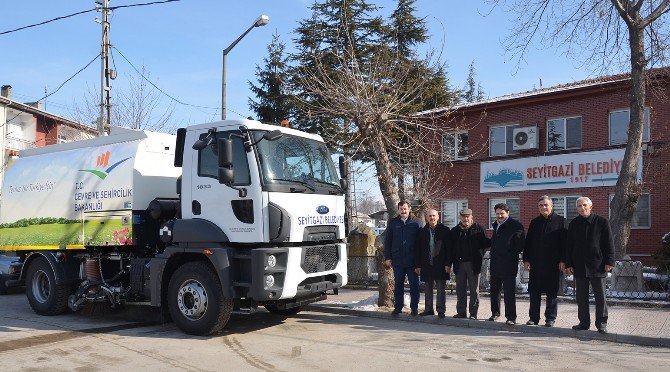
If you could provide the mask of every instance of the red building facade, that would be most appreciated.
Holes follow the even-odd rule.
[[[575,202],[579,196],[587,196],[593,201],[595,214],[609,216],[609,202],[614,193],[617,174],[627,140],[626,131],[629,119],[630,79],[625,75],[615,75],[463,105],[452,108],[420,113],[424,117],[436,120],[446,129],[441,139],[441,161],[433,164],[431,174],[440,174],[439,182],[448,182],[451,187],[433,185],[432,190],[447,190],[431,197],[441,210],[443,222],[451,226],[456,224],[459,210],[466,207],[473,210],[475,221],[489,228],[493,218],[493,204],[507,201],[513,217],[519,219],[525,227],[538,215],[537,199],[546,194],[553,199],[556,212],[570,218],[576,217]],[[670,80],[657,77],[649,88],[646,103],[647,126],[645,130],[640,176],[642,190],[627,252],[633,258],[645,259],[658,250],[661,237],[670,230],[670,132],[667,127],[670,120]]]

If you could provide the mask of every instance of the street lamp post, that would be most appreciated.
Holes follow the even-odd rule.
[[[226,119],[226,58],[228,53],[234,48],[237,43],[249,33],[253,28],[265,26],[269,23],[269,17],[265,15],[260,15],[250,27],[233,42],[229,46],[223,50],[222,77],[222,96],[221,117],[222,121]]]

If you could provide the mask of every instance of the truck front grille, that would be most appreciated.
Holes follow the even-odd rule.
[[[303,251],[303,257],[301,265],[302,269],[308,274],[332,270],[336,267],[339,257],[338,249],[337,245],[328,245],[324,246],[305,247]]]

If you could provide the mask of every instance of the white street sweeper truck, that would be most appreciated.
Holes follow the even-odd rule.
[[[81,308],[89,302],[105,302],[115,306],[126,304],[149,304],[163,309],[183,332],[202,335],[217,332],[225,326],[233,309],[265,306],[271,313],[295,314],[306,304],[324,299],[327,292],[336,293],[347,281],[343,188],[329,151],[320,136],[248,120],[231,120],[179,128],[177,136],[116,128],[109,136],[21,151],[5,170],[0,207],[0,250],[15,251],[22,263],[19,281],[24,283],[31,308],[39,314],[54,315]]]

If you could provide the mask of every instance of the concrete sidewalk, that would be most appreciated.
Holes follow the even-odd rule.
[[[540,326],[527,326],[529,302],[527,298],[517,298],[517,325],[511,326],[505,324],[504,305],[501,300],[501,317],[495,322],[486,321],[490,315],[490,298],[481,296],[478,320],[454,319],[456,300],[454,295],[447,294],[446,318],[440,319],[435,316],[410,316],[407,302],[404,313],[396,317],[391,316],[390,309],[380,308],[371,305],[376,303],[377,289],[341,289],[338,295],[329,296],[327,300],[310,305],[310,310],[338,313],[342,314],[428,323],[444,326],[452,326],[488,329],[509,332],[522,332],[607,341],[648,346],[670,347],[670,308],[648,308],[612,303],[608,305],[608,334],[604,335],[597,332],[594,325],[588,331],[575,331],[570,328],[578,323],[576,302],[559,302],[557,319],[554,328],[544,327],[544,298],[542,302]],[[423,310],[425,294],[421,293],[419,312]],[[591,309],[591,322],[595,319],[593,303]]]

